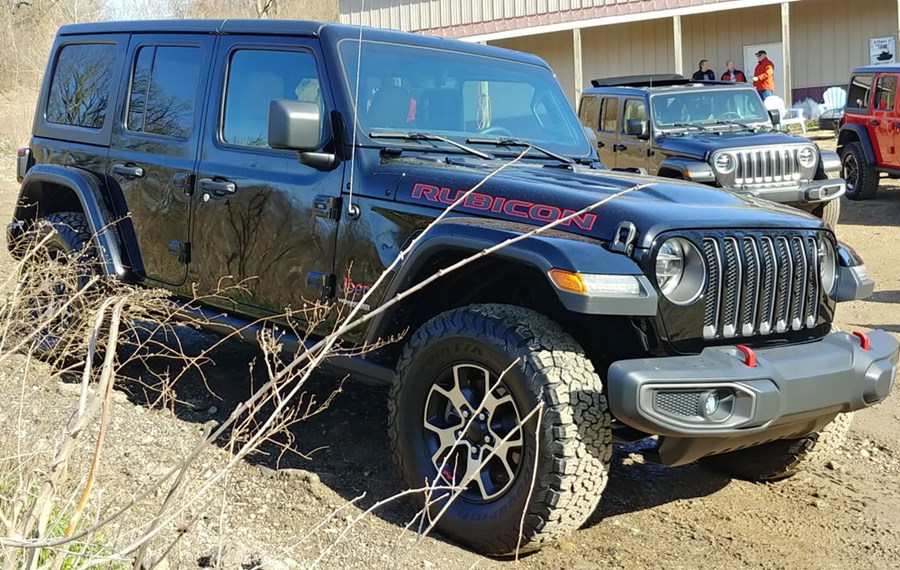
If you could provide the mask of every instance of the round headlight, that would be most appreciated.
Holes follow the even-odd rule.
[[[810,146],[804,146],[799,150],[798,154],[798,158],[799,162],[802,167],[807,168],[813,167],[816,163],[817,155],[815,148]]]
[[[830,240],[824,238],[819,241],[818,250],[818,258],[821,283],[824,291],[830,295],[833,291],[836,282],[837,270],[837,262],[835,250]]]
[[[698,249],[688,240],[681,238],[670,238],[663,243],[657,253],[655,268],[657,283],[660,290],[667,299],[676,304],[685,305],[692,303],[700,296],[705,285],[706,275],[705,263]]]
[[[728,174],[734,171],[736,165],[736,161],[734,156],[728,153],[721,153],[716,156],[714,160],[714,166],[717,172],[724,174]]]

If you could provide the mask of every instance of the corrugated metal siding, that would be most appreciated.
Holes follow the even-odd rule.
[[[699,60],[708,59],[711,68],[719,77],[724,70],[726,60],[733,59],[739,69],[743,64],[743,46],[748,45],[781,42],[781,19],[780,6],[776,5],[747,9],[735,10],[682,17],[683,70],[686,76],[698,69]],[[749,71],[748,78],[752,75],[752,69],[744,72]],[[791,20],[794,21],[795,17],[792,12]]]
[[[852,67],[869,64],[869,38],[897,35],[897,0],[807,0],[791,6],[791,47],[793,88],[800,88],[847,84]]]
[[[588,85],[593,78],[633,74],[673,72],[674,68],[674,51],[673,24],[671,19],[658,19],[628,24],[624,24],[582,29],[582,56],[585,84]]]
[[[528,38],[516,38],[494,41],[492,45],[535,54],[543,59],[550,65],[570,102],[574,105],[575,91],[574,51],[572,31],[568,31],[527,37]]]

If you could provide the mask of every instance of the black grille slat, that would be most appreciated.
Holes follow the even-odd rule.
[[[703,337],[707,339],[745,337],[760,334],[783,333],[804,328],[812,328],[816,325],[822,292],[819,281],[818,252],[819,237],[808,232],[791,232],[786,235],[742,234],[703,239],[702,252],[706,265],[708,278],[704,291]],[[770,154],[769,164],[776,162]]]

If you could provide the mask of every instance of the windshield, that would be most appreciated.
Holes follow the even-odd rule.
[[[759,96],[753,89],[709,89],[700,91],[682,91],[652,95],[652,113],[654,126],[660,129],[692,125],[704,126],[725,123],[751,123],[768,122],[768,116]]]
[[[503,59],[453,51],[364,40],[361,53],[359,124],[364,132],[395,131],[437,134],[461,142],[476,137],[501,137],[527,141],[562,154],[584,156],[590,154],[590,147],[569,103],[550,71],[544,67]],[[357,40],[347,39],[340,43],[341,59],[352,95],[355,91],[359,45]],[[508,148],[509,153],[522,152],[517,148]]]

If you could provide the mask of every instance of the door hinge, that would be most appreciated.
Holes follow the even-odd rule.
[[[179,262],[183,264],[189,264],[191,256],[191,246],[190,242],[182,242],[177,240],[169,241],[168,248],[168,253],[171,255],[176,256]]]
[[[173,175],[173,184],[185,194],[189,196],[193,196],[196,178],[193,173],[178,172]]]
[[[316,289],[320,291],[320,296],[325,299],[332,299],[335,295],[336,281],[336,277],[334,274],[315,271],[310,271],[307,275],[307,286],[312,289]]]
[[[340,197],[323,195],[315,195],[313,202],[313,209],[316,216],[334,220],[338,220],[340,216],[342,200]]]
[[[649,147],[646,151],[646,155],[649,157],[651,157],[655,156],[655,152],[653,149],[649,149]]]

